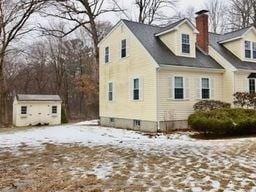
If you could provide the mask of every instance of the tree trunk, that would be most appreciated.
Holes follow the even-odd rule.
[[[4,74],[4,54],[1,54],[0,59],[0,127],[2,127],[7,124],[8,124],[8,118],[7,101],[7,88],[5,79]]]

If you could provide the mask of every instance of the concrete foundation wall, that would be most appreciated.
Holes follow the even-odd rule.
[[[132,119],[115,118],[107,117],[100,117],[100,120],[101,126],[114,127],[118,128],[129,129],[138,131],[149,132],[157,132],[157,122],[151,121],[141,121],[141,125],[139,126],[134,126],[134,120]],[[178,130],[187,129],[188,127],[187,121],[169,121],[167,122],[160,122],[160,132],[170,132],[176,130]],[[112,123],[111,121],[112,118]]]

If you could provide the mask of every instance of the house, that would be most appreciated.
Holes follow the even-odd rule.
[[[19,94],[15,96],[13,104],[13,125],[18,127],[36,125],[54,125],[61,124],[61,102],[62,104],[61,98],[57,95],[33,95],[23,94]]]
[[[102,125],[146,131],[161,131],[171,128],[177,129],[182,128],[187,128],[187,118],[193,111],[193,105],[200,100],[218,100],[231,103],[233,102],[233,93],[241,91],[246,91],[255,92],[256,64],[256,31],[253,26],[236,31],[224,34],[216,34],[208,32],[208,17],[206,9],[196,13],[196,26],[188,19],[183,19],[179,21],[163,27],[153,26],[125,20],[121,20],[103,40],[99,43],[100,55],[100,121]]]

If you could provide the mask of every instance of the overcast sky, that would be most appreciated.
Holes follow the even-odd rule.
[[[167,14],[171,16],[171,15],[175,14],[175,11],[180,11],[185,10],[189,7],[193,7],[196,9],[194,10],[199,10],[203,8],[205,2],[207,2],[207,0],[176,0],[178,1],[177,6],[173,12]],[[106,20],[111,21],[113,24],[119,21],[121,19],[119,18],[127,19],[124,15],[120,16],[119,14],[107,14],[109,15],[105,15],[103,19]],[[130,12],[131,12],[132,8],[133,5],[134,7],[134,0],[120,0],[116,1],[119,2],[120,6],[124,8]]]

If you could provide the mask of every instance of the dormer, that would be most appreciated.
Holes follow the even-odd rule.
[[[154,35],[159,38],[175,55],[180,56],[187,57],[191,57],[195,58],[196,56],[196,39],[198,31],[194,25],[192,24],[190,20],[186,19],[183,19],[175,23],[169,25],[160,30],[159,32]]]
[[[219,44],[223,45],[226,48],[239,58],[240,60],[245,61],[252,62],[256,62],[256,30],[254,26],[252,26],[246,28],[229,33],[224,34],[220,41],[219,40]]]

